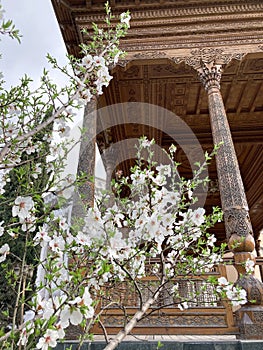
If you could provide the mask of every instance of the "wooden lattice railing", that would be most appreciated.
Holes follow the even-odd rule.
[[[133,331],[133,334],[238,334],[238,329],[235,325],[232,309],[230,305],[220,300],[216,294],[213,285],[207,281],[208,276],[213,275],[218,277],[226,275],[225,268],[222,265],[215,270],[201,276],[190,276],[169,281],[161,293],[156,302],[145,317],[141,320]],[[143,303],[151,296],[153,291],[159,283],[154,276],[149,276],[142,279],[138,282],[142,291],[141,300],[131,282],[122,282],[105,292],[105,296],[102,300],[101,307],[105,308],[101,320],[109,334],[114,334],[120,330],[123,326],[134,314],[140,308],[140,299]],[[178,309],[178,304],[179,300],[174,298],[171,292],[171,288],[174,283],[178,283],[179,287],[179,294],[188,299],[188,309],[182,310]],[[101,334],[102,330],[99,325],[96,325],[93,330],[95,334]],[[206,290],[202,291],[203,284],[206,284]],[[111,302],[111,306],[106,306]]]

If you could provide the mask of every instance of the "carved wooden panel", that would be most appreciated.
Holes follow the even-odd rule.
[[[182,55],[187,50],[197,47],[209,47],[222,46],[222,42],[231,49],[235,46],[246,46],[247,52],[257,52],[257,46],[263,44],[263,33],[262,20],[263,4],[259,2],[243,0],[230,1],[226,0],[215,1],[207,0],[172,1],[164,0],[136,0],[119,1],[115,0],[110,2],[113,12],[118,15],[121,11],[130,10],[132,15],[131,28],[126,38],[122,40],[122,44],[126,51],[135,55],[139,52],[146,52],[153,53],[155,49],[168,52],[178,48]],[[60,25],[63,37],[70,54],[79,55],[78,43],[89,39],[80,32],[82,28],[91,28],[92,22],[103,23],[104,13],[104,0],[73,0],[63,1],[51,0]]]
[[[237,330],[235,326],[231,308],[225,304],[214,294],[214,288],[206,279],[208,275],[200,277],[188,277],[187,280],[178,278],[177,280],[168,283],[156,302],[143,319],[139,321],[132,333],[137,334],[145,333],[164,334],[218,334],[222,333],[229,334],[236,332]],[[113,305],[107,307],[101,316],[101,320],[108,333],[111,334],[122,328],[124,323],[132,317],[139,307],[139,298],[132,284],[121,282],[114,287],[114,290],[109,290],[108,298],[106,293],[102,302],[101,306],[104,307],[111,301]],[[138,281],[141,287],[143,300],[147,300],[151,293],[158,284],[155,279],[150,276]],[[182,311],[177,307],[178,300],[174,298],[170,291],[171,286],[175,283],[179,284],[178,292],[182,296],[189,299],[188,305],[189,309]],[[95,326],[94,333],[97,334],[102,332],[99,326]],[[206,291],[199,293],[205,283],[207,287]],[[216,271],[211,274],[218,275]]]

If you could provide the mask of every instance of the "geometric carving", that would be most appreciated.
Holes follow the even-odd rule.
[[[249,71],[250,72],[259,72],[263,71],[263,58],[259,59],[257,59],[249,60],[249,64],[247,68]]]
[[[187,60],[198,71],[200,80],[208,93],[209,109],[214,144],[222,144],[216,155],[216,161],[222,206],[223,208],[226,234],[229,242],[229,247],[234,253],[234,258],[239,276],[237,283],[240,287],[244,288],[247,293],[248,302],[245,307],[251,307],[251,314],[254,314],[252,309],[255,305],[250,306],[250,300],[255,300],[256,305],[262,305],[263,303],[263,284],[253,276],[244,276],[245,272],[244,265],[247,259],[251,259],[251,253],[255,246],[252,228],[248,211],[248,206],[238,163],[226,114],[222,97],[220,91],[221,68],[222,64],[226,64],[232,59],[231,55],[224,55],[223,51],[209,50],[202,53],[200,49],[196,57],[191,61]],[[256,337],[249,321],[246,325],[243,315],[239,320],[240,331],[243,338]],[[263,329],[262,325],[256,324],[257,331]]]
[[[146,52],[140,53],[133,55],[133,58],[140,59],[150,59],[163,58],[167,58],[167,54],[165,52],[157,51],[148,51]]]
[[[185,327],[192,328],[192,332],[196,333],[200,327],[206,329],[206,332],[214,332],[213,329],[218,328],[223,328],[227,329],[230,325],[226,314],[226,310],[218,296],[214,294],[216,288],[206,280],[192,277],[188,280],[180,279],[168,283],[150,310],[147,311],[151,312],[138,321],[138,328],[158,327],[158,329],[164,329],[168,327],[174,328],[178,327],[182,329]],[[136,292],[135,288],[126,282],[120,282],[115,285],[113,290],[109,289],[105,294],[101,301],[103,307],[107,305],[108,301],[114,302],[111,306],[107,307],[103,313],[101,319],[105,327],[123,327],[124,322],[128,322],[135,312],[140,306],[141,301]],[[158,286],[158,282],[151,280],[141,281],[142,299],[143,304],[148,299],[152,292]],[[190,309],[181,311],[177,306],[178,300],[173,295],[170,290],[176,281],[178,284],[178,293],[184,298],[189,300],[188,305]],[[201,290],[205,283],[208,288],[197,296],[196,292]]]
[[[243,208],[229,208],[224,211],[224,220],[227,234],[229,239],[231,235],[235,234],[239,236],[245,237],[253,233],[252,227],[249,215],[248,210],[247,210]]]
[[[195,68],[199,71],[199,77],[208,92],[209,109],[211,121],[211,126],[214,144],[222,143],[216,155],[217,172],[219,182],[221,201],[225,220],[225,229],[227,238],[229,242],[229,248],[235,252],[251,252],[254,248],[254,244],[253,233],[248,211],[248,207],[243,184],[236,155],[228,122],[220,90],[221,66],[218,61],[226,62],[232,58],[229,55],[225,57],[221,51],[210,50],[204,58],[206,62],[200,61],[199,66]],[[236,243],[240,243],[238,247],[235,246]],[[245,261],[248,258],[244,255]],[[245,263],[244,260],[239,263]]]
[[[133,78],[138,77],[139,73],[139,67],[137,66],[132,66],[123,73],[124,78]]]
[[[95,148],[96,136],[96,121],[97,117],[96,112],[97,109],[96,100],[93,100],[87,104],[84,111],[83,126],[85,130],[84,134],[82,135],[81,142],[79,157],[77,174],[85,174],[85,179],[83,183],[79,187],[79,193],[85,198],[85,202],[89,207],[93,207],[94,195],[95,191],[93,179],[95,174],[95,154],[96,146]]]
[[[202,48],[200,49],[196,49],[191,51],[189,56],[181,57],[173,57],[172,60],[176,63],[184,62],[188,65],[189,65],[195,69],[199,68],[201,64],[201,62],[206,63],[213,63],[217,65],[225,65],[229,63],[232,59],[241,60],[246,55],[243,53],[224,53],[224,50],[219,48]]]
[[[124,67],[129,63],[129,60],[121,59],[117,62],[117,66]]]
[[[226,54],[223,49],[217,48],[203,48],[199,49],[191,50],[190,55],[183,57],[173,57],[172,60],[176,63],[184,62],[188,65],[194,68],[198,72],[199,78],[204,87],[207,92],[209,88],[214,86],[220,89],[220,83],[222,72],[222,66],[227,64],[233,59],[241,60],[246,54],[240,53],[230,53]]]
[[[262,306],[251,306],[247,307],[243,307],[235,313],[237,317],[237,321],[240,325],[240,335],[237,337],[240,339],[256,339],[260,340],[262,339],[263,329],[263,310]]]
[[[167,315],[163,314],[155,315],[154,314],[150,317],[146,317],[142,319],[139,323],[140,327],[150,327],[154,326],[158,327],[190,327],[194,328],[201,327],[225,327],[227,326],[224,315],[196,315],[196,316],[184,314],[174,315]],[[103,318],[103,323],[106,327],[113,326],[123,326],[123,316],[115,315],[105,315]]]
[[[208,194],[214,194],[219,192],[219,184],[217,179],[213,180],[210,180],[208,184]]]
[[[252,275],[248,276],[243,276],[238,279],[237,285],[241,287],[246,290],[247,294],[248,303],[245,305],[263,305],[263,284],[256,278]],[[263,315],[263,314],[260,314],[261,319]],[[245,307],[248,308],[248,306]],[[259,317],[259,315],[256,316]]]
[[[199,76],[207,91],[208,91],[209,109],[211,121],[211,127],[213,136],[214,144],[222,143],[216,155],[216,160],[221,200],[225,218],[225,225],[226,233],[228,240],[234,234],[242,237],[246,237],[252,235],[252,228],[248,212],[248,207],[243,184],[230,130],[221,94],[219,88],[221,72],[220,73],[221,66],[210,62],[203,64],[200,68]]]

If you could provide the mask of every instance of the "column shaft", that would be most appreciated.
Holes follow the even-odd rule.
[[[240,329],[240,337],[247,339],[261,339],[262,335],[263,327],[259,319],[262,319],[263,311],[263,284],[252,274],[248,276],[245,266],[247,259],[256,261],[252,253],[255,246],[247,201],[236,154],[233,143],[230,129],[226,114],[224,105],[220,91],[221,65],[213,61],[209,62],[202,62],[198,70],[200,79],[204,86],[208,94],[209,113],[214,144],[222,144],[216,156],[217,173],[218,177],[222,207],[224,214],[225,229],[229,248],[233,251],[235,266],[238,272],[238,277],[237,284],[246,290],[248,302],[237,313],[237,318]]]
[[[95,187],[95,165],[96,143],[97,114],[97,104],[95,99],[87,104],[84,111],[83,128],[83,133],[80,147],[80,151],[78,169],[78,175],[84,174],[84,183],[80,186],[79,191],[82,197],[83,201],[87,206],[92,207],[94,203]]]
[[[254,241],[252,236],[252,227],[250,221],[248,210],[248,206],[245,194],[243,183],[240,172],[239,166],[232,139],[232,137],[220,91],[218,87],[211,87],[208,91],[208,98],[210,118],[214,144],[218,144],[222,142],[222,144],[216,156],[217,170],[222,207],[224,213],[225,229],[228,240],[232,241],[234,236],[235,240],[240,236],[247,240],[247,244],[246,251],[252,252],[254,249]]]

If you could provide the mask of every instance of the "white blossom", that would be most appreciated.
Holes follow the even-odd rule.
[[[6,242],[0,249],[0,263],[6,260],[6,257],[9,252],[10,252],[10,248],[8,244]]]
[[[201,237],[202,233],[202,232],[199,228],[195,227],[196,228],[193,228],[191,232],[192,234],[193,240],[196,240]]]
[[[61,311],[60,318],[60,319],[61,326],[66,329],[69,325],[70,322],[72,325],[78,325],[82,322],[83,318],[83,315],[80,310],[76,306],[72,305],[65,305],[64,309]]]
[[[70,135],[70,131],[71,129],[69,125],[68,126],[64,120],[60,120],[60,122],[55,126],[55,130],[58,132],[60,137],[68,137]]]
[[[161,175],[169,177],[171,176],[171,166],[169,165],[165,165],[161,164],[157,166],[156,169]]]
[[[35,244],[41,243],[40,244],[42,247],[46,245],[45,244],[51,240],[51,236],[50,238],[48,231],[48,226],[46,224],[39,228],[39,230],[33,239]]]
[[[69,174],[61,181],[59,185],[59,189],[58,194],[66,199],[72,198],[71,197],[74,191],[74,187],[73,185],[75,180],[75,176],[73,174]]]
[[[108,253],[113,256],[117,256],[118,258],[118,252],[126,247],[125,241],[123,240],[122,233],[118,231],[118,232],[115,233],[113,237],[111,237],[109,242],[110,246],[108,250]]]
[[[218,281],[219,285],[224,287],[228,285],[229,285],[229,283],[225,277],[221,277],[217,279],[219,280]]]
[[[153,238],[156,234],[160,227],[160,222],[158,216],[159,216],[158,213],[153,213],[148,219],[148,223],[146,224],[146,228],[149,235],[148,239],[149,238],[151,237]]]
[[[113,65],[116,65],[118,63],[120,55],[124,54],[123,53],[123,51],[119,50],[115,53],[115,54],[113,62]]]
[[[192,199],[193,193],[194,192],[190,189],[188,189],[188,198],[191,199]]]
[[[34,324],[31,319],[31,321],[28,321],[25,327],[21,330],[20,335],[19,341],[18,341],[17,345],[20,345],[25,346],[27,344],[29,336],[34,333]]]
[[[121,23],[125,23],[129,28],[130,26],[130,22],[131,16],[127,13],[123,13],[120,15],[120,19]]]
[[[247,259],[245,263],[245,267],[246,271],[248,274],[252,274],[254,271],[254,266],[255,264],[253,260]]]
[[[44,350],[48,350],[50,346],[51,347],[56,347],[58,338],[59,338],[58,331],[52,329],[48,329],[44,335],[44,336],[40,338],[36,346],[37,349]]]
[[[20,196],[16,198],[14,204],[15,204],[12,208],[12,213],[13,217],[17,216],[22,220],[24,220],[30,216],[30,213],[34,206],[34,203],[31,197],[29,196],[24,197]]]
[[[93,96],[93,95],[90,90],[91,89],[84,88],[86,89],[84,89],[80,91],[79,91],[77,99],[78,103],[80,106],[84,105],[88,102],[90,102]]]
[[[58,333],[58,335],[59,339],[63,339],[65,336],[65,332],[60,322],[55,325],[55,326]]]
[[[142,148],[148,148],[152,145],[154,144],[154,140],[152,139],[151,141],[145,138],[141,140],[141,144],[140,142]]]
[[[177,148],[173,143],[169,148],[169,151],[171,154],[176,152]]]
[[[94,64],[98,67],[105,67],[106,61],[105,63],[105,58],[101,56],[94,56],[93,58]]]
[[[91,240],[88,234],[82,232],[78,232],[77,236],[76,237],[76,243],[82,245],[89,245],[91,244]],[[68,243],[68,240],[67,241]]]
[[[21,229],[23,230],[21,231],[27,232],[25,231],[34,232],[35,230],[36,217],[32,215],[30,216],[29,216],[24,219],[21,219],[20,217],[20,223],[22,223]]]
[[[217,241],[216,237],[213,235],[212,235],[208,237],[207,241],[207,245],[213,247],[215,242]]]
[[[35,168],[32,174],[32,177],[36,179],[38,178],[39,174],[43,173],[42,172],[41,163],[37,163],[36,165],[35,163]]]
[[[229,289],[226,291],[226,295],[231,302],[232,305],[234,306],[238,306],[246,303],[247,301],[246,295],[247,297],[247,295],[245,290],[243,289],[239,290],[235,287],[231,288],[233,289]]]
[[[0,238],[4,233],[4,226],[3,228],[4,221],[1,221],[0,224]]]
[[[35,317],[35,312],[32,310],[27,310],[24,315],[23,320],[25,322],[32,321]]]
[[[50,241],[48,242],[50,247],[52,251],[60,254],[64,251],[65,247],[65,241],[63,237],[61,236],[54,235]]]
[[[197,226],[199,226],[204,223],[205,219],[204,220],[205,209],[203,208],[199,208],[193,211],[190,208],[189,211],[189,219]]]
[[[183,302],[183,303],[178,304],[178,308],[182,311],[186,309],[188,309],[188,305],[187,302]]]
[[[5,134],[7,138],[13,138],[17,135],[19,130],[18,129],[17,125],[14,123],[9,123],[5,128]]]
[[[25,150],[28,155],[29,155],[36,152],[37,150],[37,145],[33,144],[29,144],[26,148]]]
[[[68,222],[67,224],[67,219],[64,217],[59,217],[59,227],[64,231],[66,231],[69,227]]]
[[[94,61],[93,57],[90,55],[89,54],[85,55],[82,59],[82,65],[86,68],[84,69],[88,70],[93,67]]]
[[[43,312],[43,319],[48,320],[52,317],[51,316],[55,314],[54,303],[52,299],[51,298],[46,301],[44,300],[42,304]]]
[[[139,171],[134,172],[136,173],[131,174],[131,176],[130,177],[134,184],[135,185],[141,185],[145,184],[146,176],[146,174],[144,173],[139,172]]]
[[[83,303],[87,308],[87,310],[85,312],[85,316],[86,318],[90,318],[93,317],[95,311],[92,305],[93,301],[90,295],[89,288],[90,287],[85,287],[81,302],[81,304]]]
[[[180,199],[180,194],[177,192],[172,191],[168,191],[164,194],[163,199],[164,206],[165,205],[169,204],[167,203],[174,205],[176,205]]]

